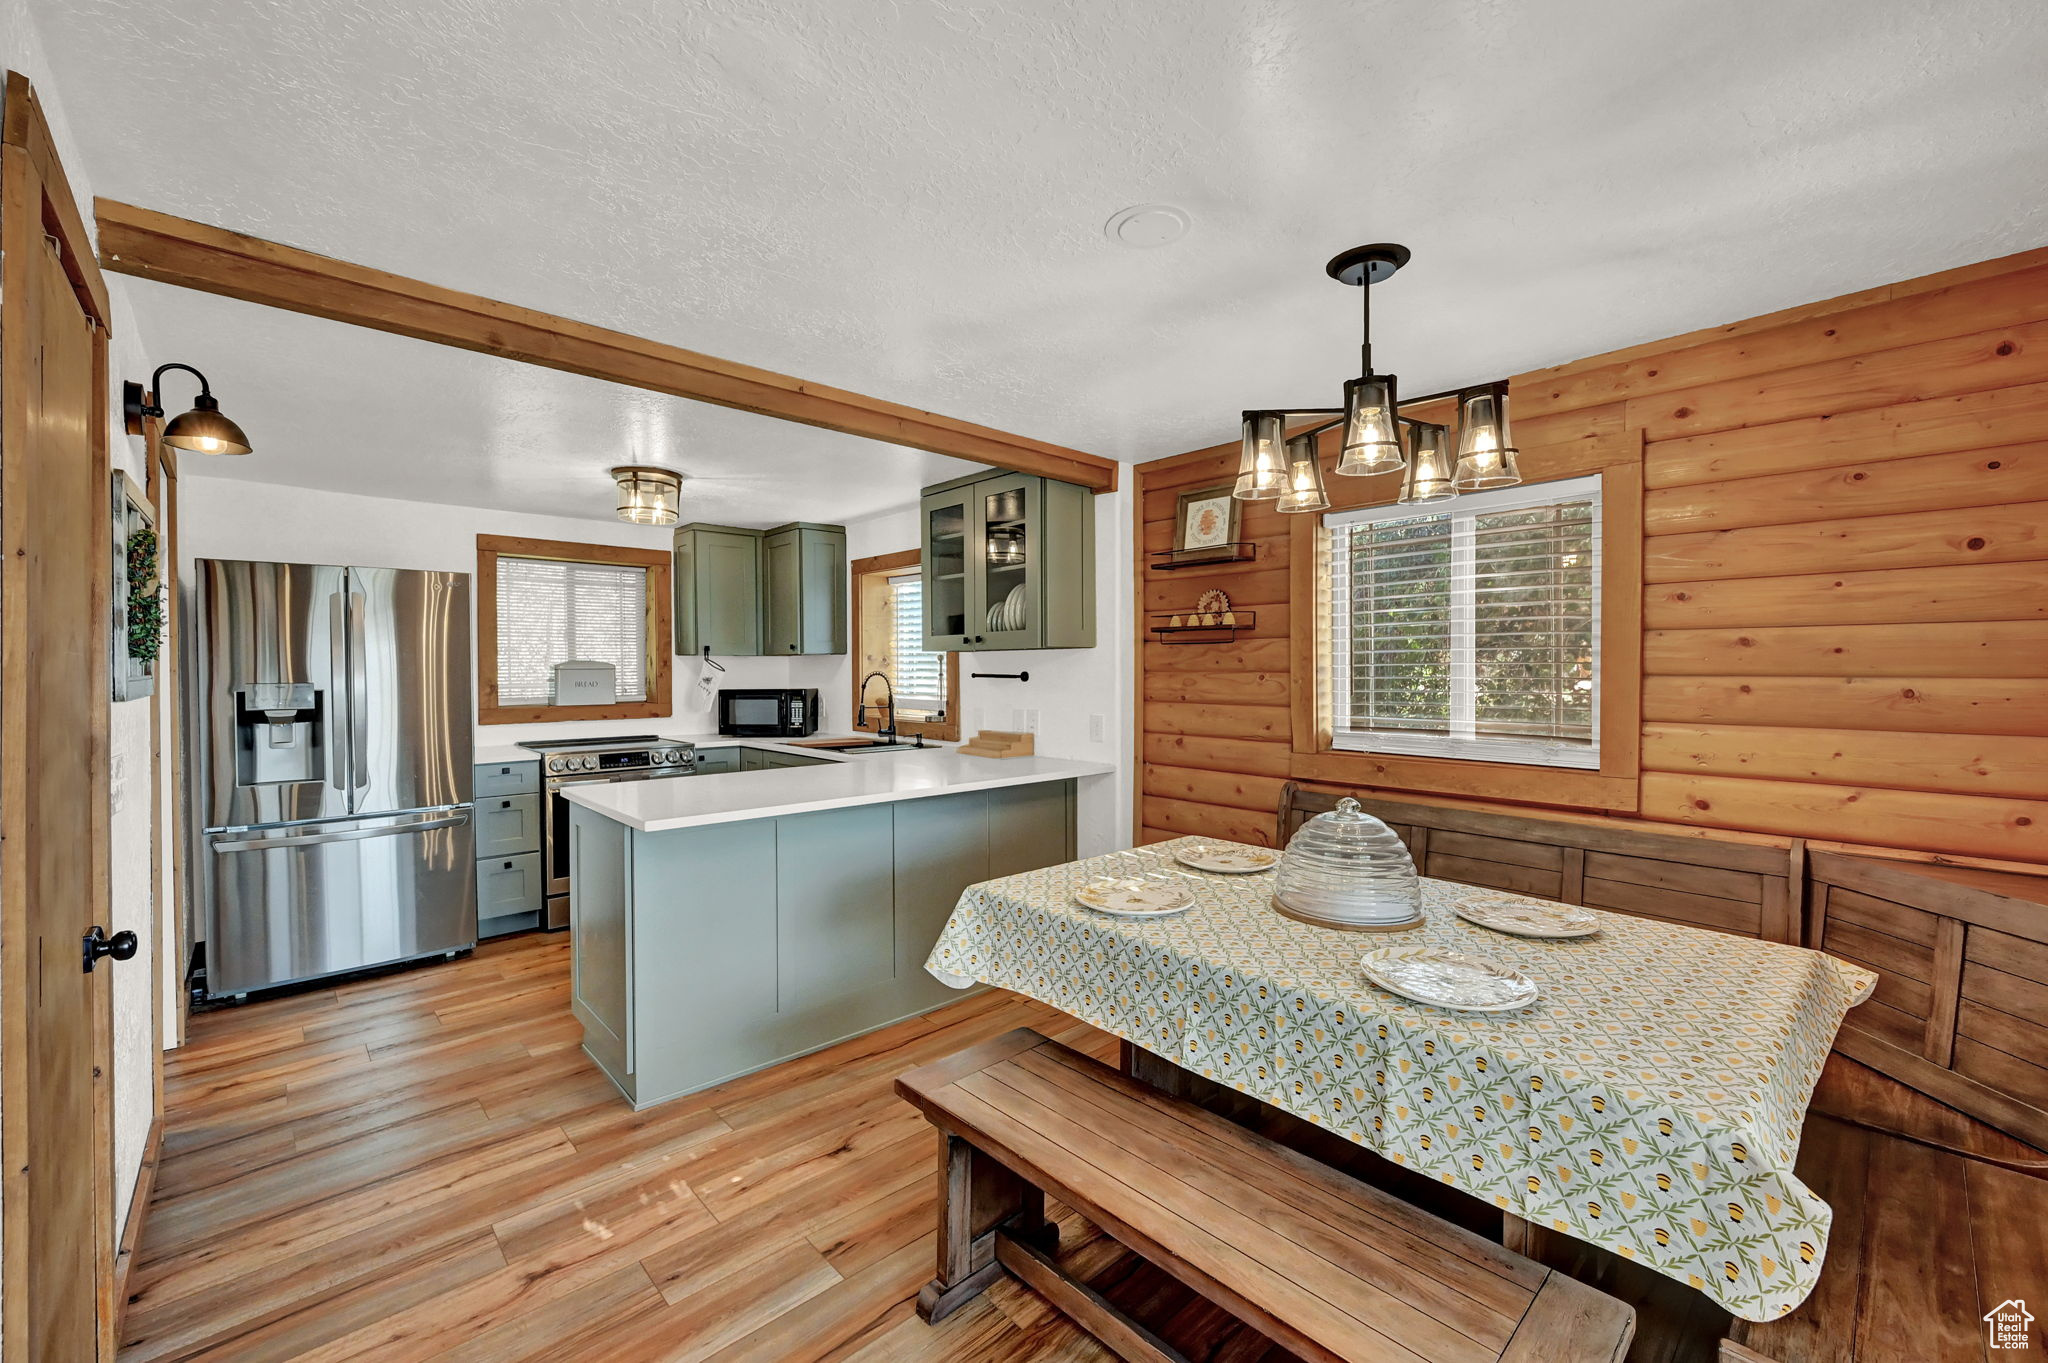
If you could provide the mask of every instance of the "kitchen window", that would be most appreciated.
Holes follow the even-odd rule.
[[[1329,583],[1326,692],[1331,750],[1598,770],[1600,754],[1601,478],[1594,476],[1467,494],[1437,505],[1392,505],[1334,514],[1323,519]]]
[[[666,718],[670,715],[669,558],[665,552],[479,535],[477,579],[480,714],[485,724],[581,718]],[[608,705],[559,705],[554,698],[556,665],[574,660],[611,664],[616,676],[616,698]]]
[[[866,712],[862,712],[861,680],[878,671],[888,678],[894,697],[899,732],[951,741],[959,738],[957,654],[925,651],[924,601],[920,551],[910,550],[856,561],[852,566],[854,586],[854,634],[858,645],[854,703],[857,727],[872,732],[883,724],[882,685],[869,681]]]

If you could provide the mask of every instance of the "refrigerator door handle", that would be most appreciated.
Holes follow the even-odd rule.
[[[326,844],[411,833],[459,825],[468,822],[470,816],[466,809],[454,814],[404,823],[370,828],[216,841],[211,844],[214,852],[234,852]]]
[[[338,693],[331,692],[332,700],[325,721],[329,736],[331,784],[335,790],[346,791],[350,788],[349,743],[330,741],[335,734],[346,735],[353,731],[352,718],[347,712]],[[346,637],[346,594],[334,592],[329,602],[330,642],[330,677],[345,678],[349,676]]]
[[[348,597],[349,655],[351,774],[353,786],[358,789],[368,784],[367,728],[368,724],[367,665],[364,617],[367,600],[365,596],[351,592]]]

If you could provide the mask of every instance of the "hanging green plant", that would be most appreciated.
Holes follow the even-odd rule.
[[[126,627],[129,657],[152,665],[161,653],[165,623],[165,607],[158,561],[159,544],[156,532],[145,527],[137,530],[128,538],[127,565],[130,588]]]

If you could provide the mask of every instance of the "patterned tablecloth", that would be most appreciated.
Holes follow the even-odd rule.
[[[1194,909],[1165,920],[1108,917],[1075,904],[1073,890],[1109,869],[1114,858],[1095,858],[974,885],[964,892],[926,964],[936,977],[961,986],[974,979],[1039,999],[1212,1079],[1232,1086],[1538,1224],[1605,1246],[1703,1291],[1745,1320],[1775,1320],[1807,1297],[1822,1267],[1832,1210],[1793,1174],[1806,1107],[1845,1011],[1869,996],[1875,976],[1818,952],[1605,912],[1598,936],[1562,942],[1509,937],[1456,919],[1454,902],[1485,890],[1424,879],[1425,926],[1400,934],[1343,933],[1298,923],[1271,910],[1272,875],[1199,875]],[[1485,955],[1530,974],[1543,990],[1536,1004],[1509,1014],[1453,1012],[1408,1001],[1364,982],[1355,965],[1366,949],[1395,942],[1433,944]]]

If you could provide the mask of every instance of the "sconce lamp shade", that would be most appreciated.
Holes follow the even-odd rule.
[[[1284,488],[1284,415],[1278,412],[1245,412],[1239,472],[1232,495],[1240,500],[1264,500],[1280,497]]]
[[[1458,490],[1476,490],[1520,484],[1518,453],[1510,439],[1507,409],[1508,394],[1503,384],[1467,391],[1459,396],[1459,439],[1454,484]]]
[[[251,452],[250,442],[240,427],[220,411],[217,402],[210,394],[202,393],[195,400],[194,408],[172,419],[164,428],[161,437],[164,443],[180,449],[214,455],[245,455]]]
[[[1313,433],[1307,433],[1288,439],[1285,446],[1286,462],[1286,485],[1275,506],[1280,512],[1297,513],[1320,511],[1328,508],[1330,504],[1323,482],[1319,461],[1317,436]]]
[[[1399,435],[1395,377],[1388,375],[1369,375],[1347,381],[1345,385],[1345,418],[1342,450],[1335,472],[1346,476],[1364,476],[1389,472],[1402,468],[1403,458]]]
[[[617,486],[617,515],[622,522],[651,525],[670,525],[679,521],[679,499],[682,476],[671,470],[654,466],[617,466],[609,470]]]
[[[1457,496],[1452,476],[1453,471],[1448,428],[1442,425],[1409,421],[1410,453],[1406,477],[1398,500],[1403,503],[1427,502]]]

